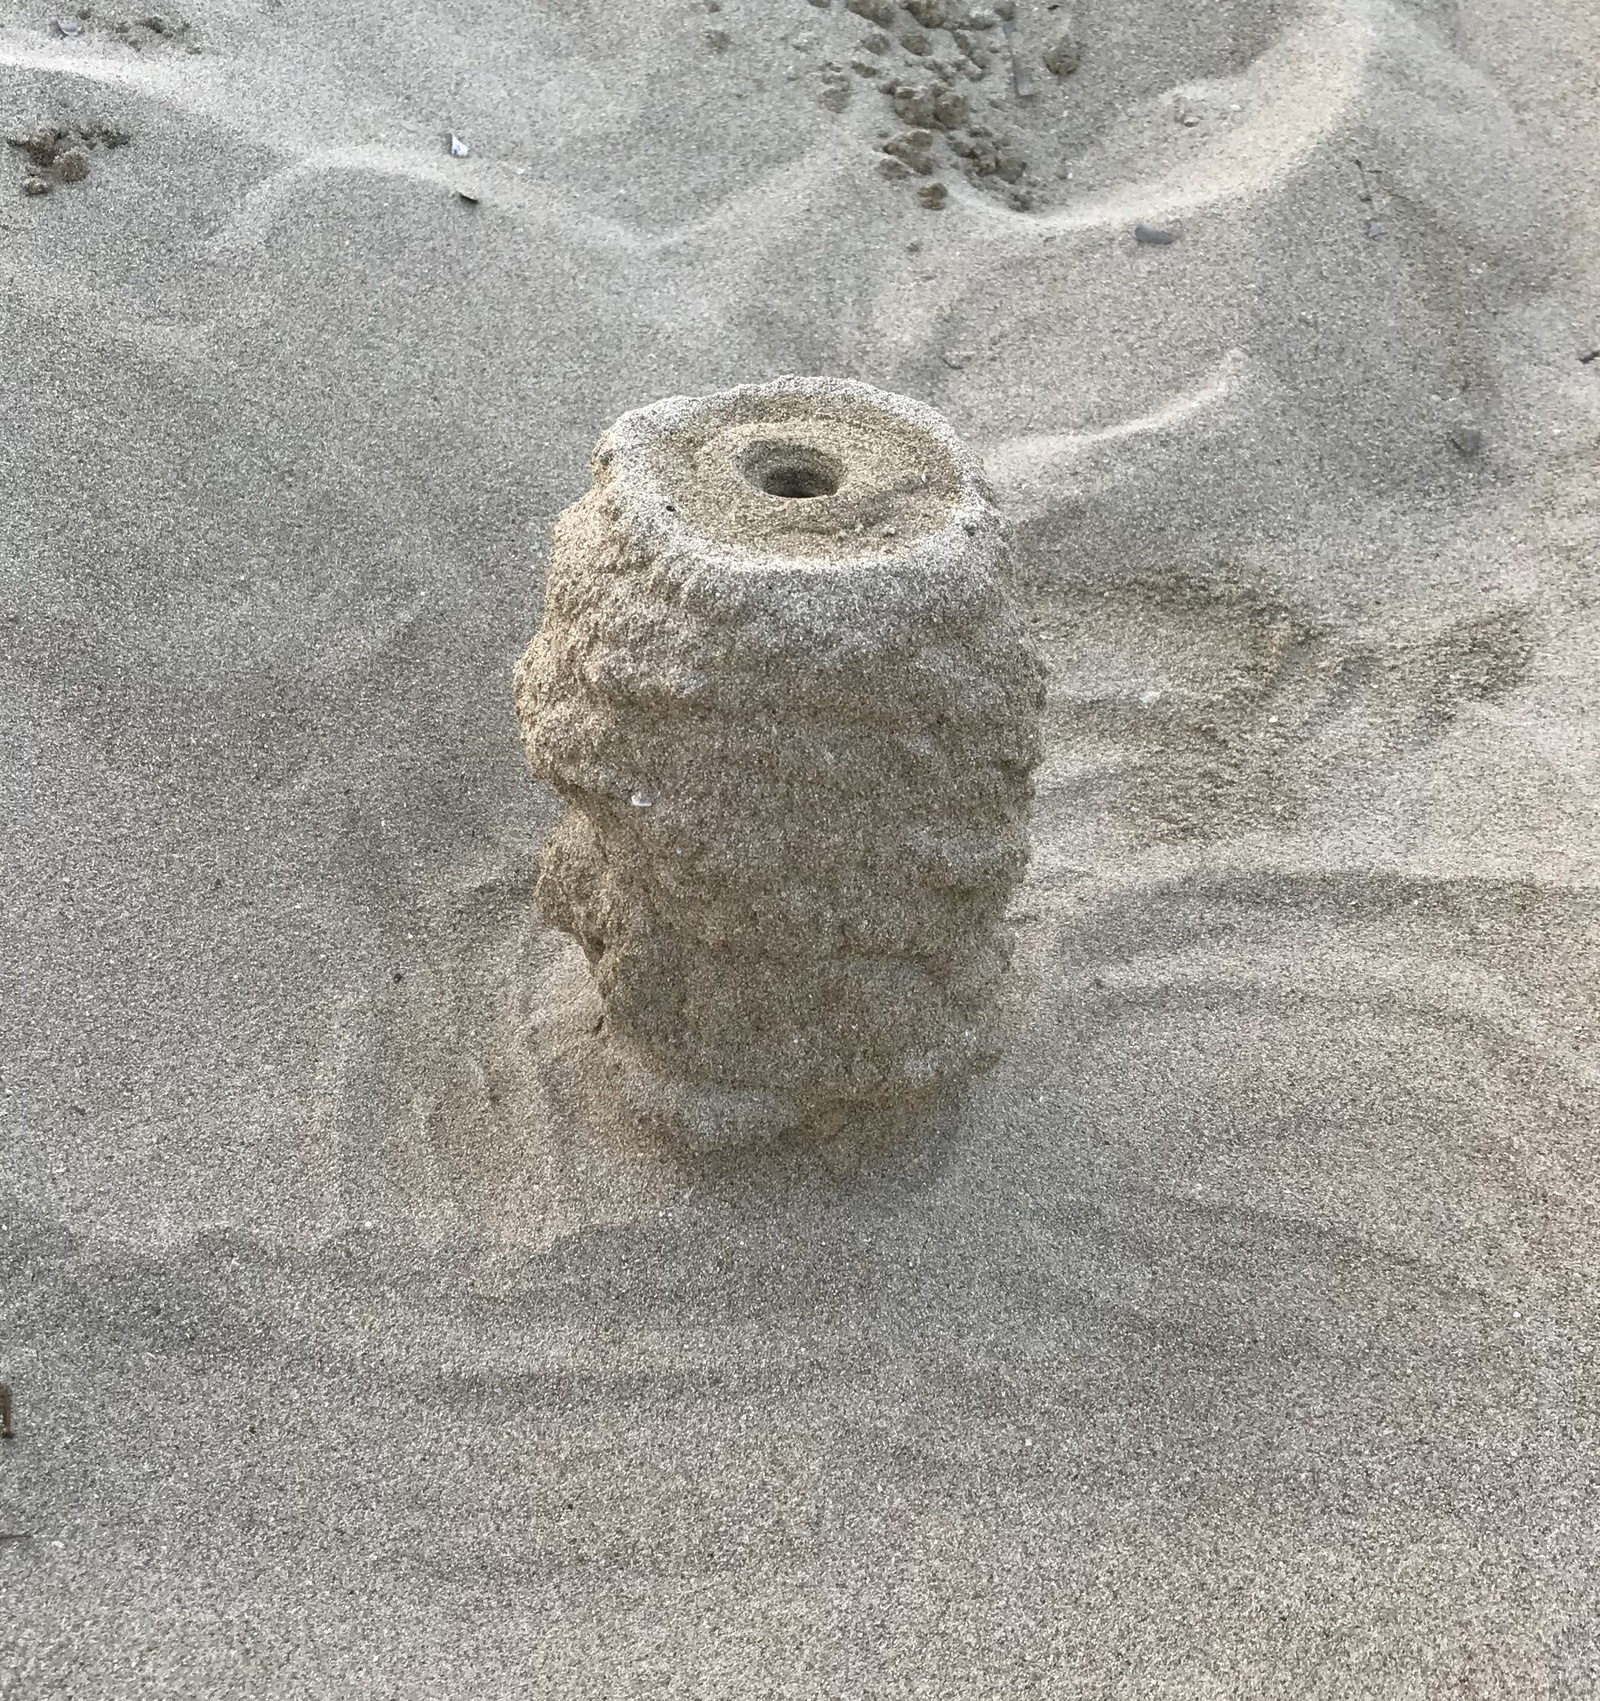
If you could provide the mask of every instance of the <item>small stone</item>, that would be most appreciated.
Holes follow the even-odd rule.
[[[819,9],[829,9],[831,5],[831,0],[810,0],[810,4]]]
[[[892,180],[904,179],[911,174],[906,165],[896,158],[885,158],[879,162],[878,168],[879,174]],[[931,161],[927,168],[931,172]]]
[[[900,87],[893,93],[893,104],[896,115],[908,125],[930,129],[936,123],[933,96],[926,91],[910,88]]]
[[[919,29],[911,29],[901,32],[900,43],[907,52],[918,57],[927,57],[932,50],[932,42],[926,33]]]
[[[1179,236],[1178,231],[1153,226],[1143,222],[1135,224],[1133,233],[1137,243],[1148,245],[1170,245],[1176,242]]]
[[[948,199],[948,191],[943,183],[934,183],[918,189],[918,200],[924,207],[937,210],[944,207]]]
[[[968,11],[962,21],[962,28],[969,30],[985,31],[999,28],[1000,19],[996,12],[987,8],[979,7]]]
[[[892,44],[890,38],[881,31],[875,30],[863,37],[859,45],[865,52],[876,55],[881,55],[888,52]]]
[[[1469,424],[1461,423],[1453,427],[1449,434],[1449,439],[1454,448],[1465,457],[1470,458],[1479,455],[1484,448],[1485,438],[1482,429]]]
[[[1202,121],[1200,115],[1191,111],[1185,111],[1181,115],[1179,120],[1182,126],[1191,128],[1199,125]]]
[[[913,130],[900,137],[894,138],[882,145],[883,152],[918,174],[926,176],[932,174],[934,167],[929,151],[932,140],[931,132],[923,130]]]
[[[943,129],[954,130],[964,123],[968,117],[969,103],[967,95],[951,90],[944,90],[935,97],[932,105],[933,123]]]
[[[1005,183],[1017,183],[1027,170],[1027,161],[1012,148],[1001,148],[996,157],[995,171]]]
[[[83,181],[89,174],[90,168],[88,156],[82,149],[75,148],[60,155],[57,161],[58,174],[63,182],[72,183]]]
[[[158,35],[165,35],[168,30],[168,23],[164,16],[157,14],[149,14],[133,20],[138,24]]]
[[[884,28],[892,26],[895,20],[895,7],[892,0],[845,0],[846,9]]]
[[[41,196],[50,192],[50,184],[44,179],[30,174],[22,179],[21,187],[22,193],[26,196]]]
[[[463,158],[470,156],[470,145],[464,140],[452,132],[448,138],[449,153],[452,157]]]
[[[704,40],[707,47],[713,52],[718,54],[725,53],[731,46],[733,38],[727,30],[715,29],[704,32]]]
[[[63,16],[55,19],[55,30],[63,37],[70,38],[80,36],[84,27],[82,21],[76,18]]]
[[[10,138],[11,145],[24,149],[36,165],[44,168],[53,164],[61,134],[51,126],[39,126],[25,136],[18,138]]]
[[[998,18],[1003,22],[1014,22],[1016,15],[1015,0],[993,0],[992,9]]]
[[[1386,233],[1386,227],[1382,221],[1377,219],[1372,219],[1367,222],[1366,229],[1366,235],[1373,240],[1378,240],[1384,237]]]
[[[945,0],[904,0],[905,9],[924,29],[937,29],[947,27],[951,18]]]
[[[1081,61],[1081,48],[1070,29],[1063,29],[1046,45],[1041,54],[1041,61],[1046,70],[1059,77],[1069,76],[1077,70]]]
[[[998,167],[998,155],[992,143],[982,138],[969,139],[959,136],[953,136],[950,144],[953,151],[971,161],[974,174],[981,177],[995,174]]]

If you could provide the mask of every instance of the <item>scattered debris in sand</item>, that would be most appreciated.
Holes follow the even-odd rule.
[[[1134,226],[1133,234],[1136,242],[1144,245],[1161,246],[1171,245],[1179,239],[1180,232],[1175,229],[1158,227],[1141,221]]]
[[[125,146],[131,139],[129,133],[95,118],[76,127],[47,124],[37,126],[27,133],[7,136],[7,145],[28,155],[31,167],[21,182],[24,195],[37,196],[47,194],[54,183],[77,184],[90,176],[90,162],[87,149],[99,146],[113,149]]]

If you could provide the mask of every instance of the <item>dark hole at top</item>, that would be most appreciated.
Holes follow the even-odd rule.
[[[819,465],[788,462],[779,462],[761,469],[757,482],[765,493],[781,498],[807,499],[831,496],[838,491],[840,480],[835,473]]]

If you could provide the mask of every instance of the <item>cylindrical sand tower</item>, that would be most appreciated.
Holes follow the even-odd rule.
[[[593,488],[556,521],[541,629],[516,669],[516,704],[531,765],[571,806],[544,852],[537,895],[545,916],[584,945],[603,1003],[605,1040],[659,1107],[699,1142],[735,1142],[862,1117],[902,1116],[990,1065],[1000,1050],[998,1002],[1012,952],[1003,912],[1027,860],[1027,815],[1043,691],[1041,665],[1006,597],[1003,527],[978,463],[933,410],[853,381],[787,377],[706,397],[669,399],[623,416],[596,445]]]

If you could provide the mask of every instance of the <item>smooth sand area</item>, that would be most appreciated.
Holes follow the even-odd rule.
[[[944,31],[798,0],[207,1],[151,25],[13,0],[0,15],[0,122],[57,142],[0,149],[0,916],[0,1376],[15,1393],[16,1438],[0,1443],[0,1697],[472,1698],[1585,1698],[1600,1692],[1600,901],[1600,12],[1585,0],[1016,0],[1015,27]],[[789,372],[849,375],[936,406],[981,455],[1015,525],[1017,576],[1051,673],[1023,926],[1029,1016],[1006,1060],[933,1129],[891,1145],[699,1160],[586,1118],[583,957],[533,910],[533,862],[561,807],[524,769],[510,671],[536,625],[549,522],[588,485],[592,441],[625,408]]]

